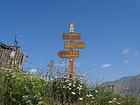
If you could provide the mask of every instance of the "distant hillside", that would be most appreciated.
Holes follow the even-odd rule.
[[[114,81],[107,82],[104,84],[109,85],[114,85],[114,87],[115,91],[119,91],[125,94],[135,94],[139,96],[140,96],[140,74],[135,76],[122,77],[121,79]]]

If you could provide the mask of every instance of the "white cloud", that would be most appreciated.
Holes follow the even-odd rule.
[[[124,50],[120,53],[123,55],[129,54],[132,50],[130,49],[132,48],[127,48],[123,49]]]
[[[112,64],[104,64],[103,63],[102,68],[107,68],[112,67]]]
[[[124,50],[120,53],[125,57],[122,62],[125,64],[128,64],[130,60],[128,59],[131,57],[140,58],[140,51],[138,49],[128,48],[124,48],[126,49],[122,49]],[[127,55],[127,56],[126,57],[126,55]]]
[[[126,64],[130,61],[127,60],[124,60],[123,63]]]
[[[30,73],[36,73],[37,71],[37,69],[32,68],[30,71]]]
[[[135,50],[134,53],[135,56],[139,56],[139,52]]]

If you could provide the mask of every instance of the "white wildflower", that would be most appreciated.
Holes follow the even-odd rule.
[[[79,79],[82,80],[81,76]]]
[[[80,98],[78,99],[82,101],[83,99],[84,98]]]
[[[64,90],[66,87],[64,84],[63,86]]]
[[[94,95],[91,94],[89,94],[85,96],[89,97],[92,97]]]
[[[71,86],[72,84],[73,83],[69,83],[68,86]]]
[[[92,97],[93,100],[96,98]]]
[[[77,88],[79,91],[83,89],[79,87],[78,87]]]
[[[82,85],[79,85],[80,88],[82,88]]]
[[[91,97],[94,95],[90,94],[88,95]]]
[[[87,95],[85,96],[89,97],[91,96]]]
[[[76,84],[75,80],[73,83]]]
[[[114,98],[113,97],[113,101],[116,101],[118,99]]]
[[[75,83],[74,85],[73,83],[73,87],[76,87]]]
[[[74,95],[77,93],[74,92],[70,92]]]
[[[64,79],[66,79],[66,76],[63,76]]]
[[[109,101],[108,103],[113,103],[113,101]]]
[[[122,104],[121,103],[117,102],[118,105]]]
[[[68,78],[65,82],[69,82]]]
[[[100,91],[96,90],[95,89],[95,93],[98,93]]]

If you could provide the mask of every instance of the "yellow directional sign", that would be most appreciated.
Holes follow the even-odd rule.
[[[58,56],[61,58],[79,58],[79,51],[77,50],[70,51],[68,50],[63,50],[59,52],[58,51]]]
[[[64,42],[64,48],[84,48],[85,47],[85,43],[83,42]]]
[[[80,40],[81,38],[80,33],[70,32],[68,33],[63,33],[63,40]]]

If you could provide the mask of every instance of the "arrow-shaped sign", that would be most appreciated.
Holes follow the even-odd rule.
[[[64,48],[84,48],[85,47],[85,43],[83,42],[64,42]]]
[[[63,50],[59,52],[58,51],[58,56],[61,58],[79,58],[79,51],[77,50],[70,51],[68,50]]]

